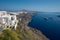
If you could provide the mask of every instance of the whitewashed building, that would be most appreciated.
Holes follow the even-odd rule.
[[[1,28],[6,29],[10,29],[11,28],[16,30],[17,25],[18,21],[16,15],[14,14],[10,14],[5,11],[0,11],[0,30]]]

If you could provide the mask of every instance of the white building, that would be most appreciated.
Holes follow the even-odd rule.
[[[16,15],[14,14],[9,14],[5,11],[0,11],[0,26],[1,24],[0,28],[3,27],[3,30],[4,29],[9,28],[7,29],[11,28],[16,29],[18,21]],[[3,26],[3,25],[4,25],[5,26]]]

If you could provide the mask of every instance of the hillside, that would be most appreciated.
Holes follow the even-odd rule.
[[[41,32],[36,29],[32,28],[26,25],[28,25],[28,24],[32,19],[33,14],[31,13],[29,13],[27,14],[24,13],[22,14],[17,15],[18,21],[19,19],[18,25],[16,30],[12,29],[11,30],[9,29],[4,30],[2,34],[1,36],[0,34],[0,40],[50,40],[41,33],[43,32]],[[21,20],[20,21],[20,19],[21,19]]]

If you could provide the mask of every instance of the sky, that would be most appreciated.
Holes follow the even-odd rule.
[[[0,10],[20,10],[24,9],[29,10],[38,11],[51,12],[60,12],[60,0],[0,0]]]

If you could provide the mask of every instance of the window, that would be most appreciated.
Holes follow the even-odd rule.
[[[12,28],[11,25],[10,28]]]
[[[9,27],[8,25],[7,28]]]
[[[12,18],[11,16],[11,20],[14,20],[13,16]]]

